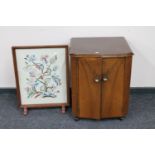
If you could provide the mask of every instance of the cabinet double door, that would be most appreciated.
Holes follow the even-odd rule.
[[[82,58],[78,58],[78,117],[83,118],[90,118],[97,119],[104,118],[117,117],[121,117],[125,114],[124,111],[125,110],[127,106],[125,102],[124,95],[125,95],[124,91],[125,85],[124,86],[125,74],[125,58],[121,57],[116,58],[114,57],[107,58],[93,57],[80,57]]]

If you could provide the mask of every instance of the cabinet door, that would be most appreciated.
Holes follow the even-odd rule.
[[[81,57],[83,58],[79,58],[78,65],[78,79],[79,83],[78,88],[78,101],[79,117],[84,118],[90,118],[99,119],[100,117],[101,94],[101,83],[102,65],[102,59],[100,58],[85,58]]]
[[[102,118],[106,118],[123,116],[123,108],[125,103],[123,103],[124,85],[124,65],[125,59],[123,58],[104,58],[102,62],[102,71],[103,75],[102,90],[102,97],[101,112]]]

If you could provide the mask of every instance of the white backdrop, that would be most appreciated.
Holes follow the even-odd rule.
[[[133,61],[133,66],[131,84],[132,87],[155,87],[155,27],[132,27],[127,27],[0,27],[0,87],[15,87],[15,82],[13,66],[12,59],[11,47],[17,45],[41,45],[64,44],[69,44],[70,38],[75,37],[93,37],[116,36],[125,36],[131,48],[135,54]]]

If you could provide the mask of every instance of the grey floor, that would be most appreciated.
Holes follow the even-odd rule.
[[[151,93],[147,94],[142,93],[136,94],[132,94],[130,98],[130,103],[129,112],[126,118],[122,121],[121,121],[117,119],[108,119],[99,121],[93,120],[89,120],[83,119],[77,122],[74,121],[71,114],[71,109],[68,109],[67,113],[62,115],[59,108],[39,109],[35,109],[29,110],[29,112],[28,116],[23,116],[22,114],[22,110],[17,108],[17,102],[16,95],[13,93],[2,93],[4,94],[0,94],[0,128],[3,129],[154,129],[155,127],[155,94]]]

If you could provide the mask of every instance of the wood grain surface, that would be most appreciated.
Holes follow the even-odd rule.
[[[123,58],[106,58],[108,59],[103,59],[103,68],[102,72],[103,74],[107,74],[108,78],[108,81],[102,83],[102,100],[101,117],[104,118],[114,117],[118,117],[123,115],[123,111],[122,113],[123,106],[127,103],[123,103],[124,82],[124,65],[125,59]]]
[[[100,58],[80,58],[78,63],[79,69],[79,74],[78,78],[79,78],[78,88],[79,96],[78,94],[79,111],[79,117],[85,118],[89,118],[90,117],[95,119],[99,119],[100,118],[100,114],[99,112],[100,108],[101,96],[101,81],[97,82],[95,82],[95,79],[97,79],[101,80],[101,77],[100,77],[102,69],[102,59]]]
[[[129,95],[129,91],[131,74],[132,56],[133,54],[126,41],[123,37],[107,37],[109,38],[103,37],[105,38],[73,38],[71,41],[71,49],[70,54],[71,58],[71,62],[72,90],[72,112],[75,117],[84,118],[99,119],[104,118],[121,117],[127,115],[128,109]],[[98,79],[96,83],[95,79]]]
[[[108,57],[108,56],[112,57],[116,57],[128,56],[133,54],[132,51],[129,46],[125,38],[123,37],[99,37],[95,38],[72,38],[71,41],[70,53],[75,55],[78,56],[85,56],[83,55],[90,56],[101,56]]]

